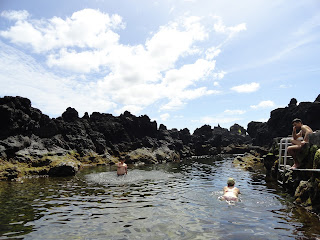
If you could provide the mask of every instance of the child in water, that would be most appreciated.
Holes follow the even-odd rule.
[[[233,178],[229,178],[227,182],[227,185],[229,186],[225,186],[223,189],[224,194],[221,198],[222,200],[233,201],[238,201],[238,194],[240,194],[240,190],[238,188],[234,187],[235,183],[235,180]]]
[[[117,174],[118,176],[122,176],[127,174],[127,164],[125,163],[125,159],[123,158],[122,157],[119,163],[117,163]]]

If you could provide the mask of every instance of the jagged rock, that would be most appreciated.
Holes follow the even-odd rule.
[[[184,144],[188,144],[190,143],[192,138],[190,133],[189,129],[185,128],[179,131],[179,139],[181,139],[183,143]]]
[[[284,182],[283,186],[291,193],[295,191],[299,184],[301,179],[302,179],[300,174],[293,171],[291,170],[289,170],[285,172],[284,177]]]
[[[4,170],[0,172],[0,180],[12,180],[18,178],[20,173],[19,169],[15,166],[11,166],[13,167],[8,167],[4,169]]]
[[[159,126],[159,130],[167,130],[167,128],[164,124],[160,124]]]
[[[277,157],[272,153],[268,153],[268,154],[263,156],[263,159],[264,165],[268,173],[270,173],[273,166],[274,166],[274,162],[276,161]]]
[[[235,124],[231,126],[230,129],[230,133],[240,135],[246,135],[246,130],[241,126],[237,124]]]
[[[84,119],[89,120],[90,118],[88,112],[85,112],[83,118]]]
[[[40,159],[32,160],[31,163],[32,167],[41,167],[50,165],[52,162],[53,161],[49,158],[44,158]]]
[[[130,163],[140,162],[149,163],[158,163],[156,155],[152,151],[152,149],[148,148],[141,148],[130,152],[127,154],[128,158],[127,162]]]
[[[162,123],[157,129],[157,123],[145,115],[137,117],[127,111],[117,117],[110,114],[94,112],[90,115],[86,112],[81,119],[74,108],[69,107],[60,117],[52,119],[37,109],[32,107],[29,99],[18,97],[5,97],[0,99],[0,112],[1,116],[0,123],[0,156],[4,161],[10,158],[22,163],[30,163],[31,166],[42,165],[39,161],[46,155],[64,156],[71,151],[77,152],[80,158],[85,158],[93,152],[101,156],[107,151],[115,157],[125,154],[133,154],[136,150],[140,151],[140,160],[152,163],[164,161],[171,161],[196,154],[203,155],[214,155],[221,152],[221,147],[231,146],[235,147],[250,143],[251,139],[245,132],[244,128],[236,124],[229,130],[219,126],[212,129],[210,125],[204,125],[191,134],[187,128],[180,130],[174,128],[169,130]],[[149,153],[140,149],[149,149]],[[133,157],[132,161],[138,160]]]
[[[223,153],[230,154],[241,154],[245,153],[250,152],[250,147],[247,145],[237,145],[232,144],[228,145],[229,146],[223,148]]]
[[[29,99],[20,97],[8,97],[0,98],[0,139],[4,139],[10,136],[19,135],[24,135],[29,136],[32,132],[37,130],[46,118],[46,115],[42,114],[40,110],[31,107],[31,103]]]
[[[289,103],[288,106],[289,107],[298,105],[297,104],[297,100],[294,98],[292,98]]]
[[[309,197],[310,188],[312,188],[312,184],[308,181],[300,181],[300,182],[297,188],[296,188],[294,196],[295,196],[296,200],[296,202],[302,203],[306,201]]]
[[[269,120],[265,123],[259,122],[249,122],[247,130],[249,134],[253,139],[253,144],[263,146],[272,144],[272,139],[276,137],[286,137],[292,133],[292,121],[294,118],[298,118],[302,119],[303,124],[310,126],[314,131],[320,129],[320,103],[318,97],[315,102],[300,102],[299,105],[295,105],[296,100],[292,98],[288,106],[289,107],[275,109],[271,112]]]
[[[309,143],[312,145],[316,145],[320,146],[320,131],[316,131],[318,132],[315,132],[309,135]]]
[[[73,122],[79,119],[78,113],[74,108],[68,107],[64,113],[62,115],[63,120],[67,122]]]
[[[212,129],[209,125],[205,125],[195,131],[192,136],[187,128],[180,130],[174,129],[168,130],[162,123],[157,130],[157,123],[145,115],[137,117],[126,111],[117,118],[109,114],[93,112],[91,116],[87,113],[80,119],[75,108],[68,107],[61,117],[51,119],[46,115],[42,114],[40,110],[31,107],[31,103],[29,99],[18,97],[6,97],[0,100],[0,107],[8,117],[0,119],[5,123],[1,127],[9,129],[2,137],[3,141],[8,137],[16,136],[12,134],[18,132],[21,136],[32,136],[33,140],[33,144],[19,148],[10,151],[7,145],[3,144],[0,149],[2,157],[6,157],[7,151],[11,154],[15,154],[18,149],[20,158],[25,153],[36,157],[49,152],[56,152],[60,154],[65,154],[65,151],[75,150],[84,156],[92,151],[102,155],[108,149],[112,154],[116,155],[143,147],[158,148],[162,145],[168,146],[171,150],[175,150],[178,154],[189,155],[194,151],[194,146],[204,145],[208,145],[208,150],[200,154],[215,154],[220,152],[220,145],[228,146],[230,143],[241,144],[251,140],[249,136],[240,135],[237,133],[231,133],[227,130],[219,126]],[[239,125],[235,125],[242,133],[246,132]]]
[[[6,149],[4,146],[0,145],[0,159],[7,159],[7,155],[5,151]]]
[[[195,129],[194,133],[192,134],[195,136],[200,136],[204,138],[205,139],[209,139],[213,135],[211,126],[209,125],[203,125],[202,127]]]
[[[264,146],[267,145],[272,142],[272,136],[270,133],[267,123],[251,121],[248,125],[247,131],[250,136],[252,139],[254,145]]]
[[[198,156],[205,155],[209,155],[210,150],[212,146],[209,144],[205,144],[197,143],[199,144],[195,144],[195,155]]]
[[[22,149],[29,147],[31,144],[30,138],[27,136],[18,135],[14,136],[11,136],[4,140],[0,141],[0,145],[4,151],[6,156],[11,157],[15,156],[16,152],[17,152]]]
[[[155,156],[158,162],[166,162],[170,161],[170,162],[174,161],[178,161],[180,160],[180,156],[174,151],[170,149],[166,146],[162,146],[162,147],[156,149],[153,153]]]
[[[74,176],[78,171],[79,169],[79,165],[73,161],[63,161],[65,162],[61,162],[55,166],[51,168],[50,169],[48,173],[49,176],[58,177],[70,176]]]

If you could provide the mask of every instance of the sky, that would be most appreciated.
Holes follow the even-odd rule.
[[[85,112],[110,113],[117,117],[126,110],[137,116],[147,115],[159,125],[164,124],[169,129],[175,128],[180,129],[187,128],[192,132],[205,124],[227,128],[236,123],[246,128],[248,123],[252,121],[266,122],[269,118],[271,110],[287,106],[291,98],[296,98],[300,102],[313,102],[320,93],[319,83],[320,69],[320,0],[293,1],[289,0],[160,0],[67,0],[0,0],[0,96],[22,96],[30,99],[33,106],[53,118],[59,117],[69,107],[76,108],[81,118]]]

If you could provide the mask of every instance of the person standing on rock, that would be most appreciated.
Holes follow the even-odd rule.
[[[125,163],[125,159],[123,158],[122,157],[120,161],[117,165],[117,174],[118,176],[122,176],[127,174],[127,164]]]
[[[297,153],[301,151],[302,147],[307,143],[309,142],[309,134],[313,132],[311,128],[308,126],[303,124],[301,120],[297,118],[292,121],[293,128],[292,135],[293,139],[291,140],[292,146],[289,146],[287,150],[288,154],[292,156],[294,161],[294,165],[289,169],[294,169],[299,168],[300,164],[297,158]]]

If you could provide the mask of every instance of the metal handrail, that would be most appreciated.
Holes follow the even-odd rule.
[[[287,164],[287,158],[292,158],[292,157],[288,155],[287,150],[288,146],[290,146],[292,145],[291,141],[292,137],[290,136],[291,137],[286,137],[281,139],[279,145],[280,145],[279,150],[279,163],[278,168],[281,172],[282,169],[280,168],[283,168],[284,173],[287,169],[286,162]],[[293,169],[291,170],[298,171],[315,172],[319,172],[320,170],[320,169]],[[283,165],[282,162],[282,157],[283,159]],[[303,139],[301,138],[300,138],[301,140]],[[284,155],[283,153],[284,151]]]
[[[290,146],[292,145],[291,140],[292,138],[290,137],[286,137],[281,139],[279,145],[280,143],[279,152],[279,168],[281,171],[281,167],[283,167],[284,172],[286,169],[287,160],[288,156],[287,150],[288,146]],[[282,162],[282,158],[283,160],[283,165]]]

